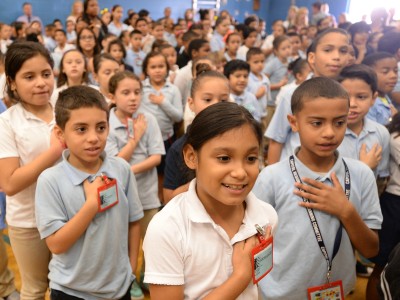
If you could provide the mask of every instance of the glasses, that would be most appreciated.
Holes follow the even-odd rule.
[[[85,40],[89,41],[94,40],[94,36],[82,36],[81,35],[80,40]]]

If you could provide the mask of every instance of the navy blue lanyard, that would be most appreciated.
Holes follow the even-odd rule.
[[[338,252],[340,247],[342,235],[342,231],[343,227],[341,223],[340,224],[335,238],[333,251],[332,256],[330,260],[318,223],[312,208],[306,208],[315,236],[321,251],[327,263],[327,280],[329,284],[330,279],[330,275],[332,267],[332,262],[334,258]],[[345,171],[345,196],[349,201],[351,184],[349,170],[344,160],[342,159],[344,165]],[[291,170],[294,180],[298,183],[302,183],[301,179],[297,171],[295,164],[294,156],[292,154],[289,158],[289,162]],[[309,203],[310,200],[302,197],[303,201]]]

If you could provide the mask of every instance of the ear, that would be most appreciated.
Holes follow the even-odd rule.
[[[55,135],[62,145],[66,148],[67,148],[67,145],[65,141],[64,135],[64,131],[57,125],[55,125],[53,130]]]
[[[312,71],[314,71],[315,57],[315,53],[313,52],[309,52],[308,55],[307,60],[310,67]]]
[[[111,100],[111,102],[115,104],[115,98],[114,100],[115,96],[111,93],[108,93],[107,97]]]
[[[298,130],[297,119],[295,115],[288,114],[287,117],[289,123],[293,132],[298,132]]]
[[[198,159],[197,152],[193,149],[192,145],[186,145],[183,150],[183,155],[185,163],[189,169],[196,170],[198,165]]]
[[[194,101],[192,97],[188,97],[187,101],[189,109],[193,112],[194,112]]]
[[[372,99],[370,107],[372,107],[375,103],[378,96],[378,91],[377,91],[372,95]]]

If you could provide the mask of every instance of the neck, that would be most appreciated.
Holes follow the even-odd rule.
[[[321,157],[314,155],[312,155],[308,152],[304,151],[303,152],[301,147],[297,154],[297,158],[306,166],[310,169],[315,172],[327,172],[331,170],[331,169],[334,165],[336,161],[336,156],[333,152],[332,155],[325,157]]]
[[[361,132],[363,128],[364,124],[364,123],[363,119],[362,122],[357,123],[353,124],[348,124],[347,127],[358,136]]]
[[[102,89],[104,88],[100,86],[99,91],[100,89],[101,94],[102,94],[106,97],[108,98],[109,91],[104,89]]]
[[[150,79],[150,83],[156,90],[157,88],[157,90],[162,88],[165,84],[165,80],[160,82],[154,82],[154,81]]]
[[[386,95],[384,95],[386,94],[380,91],[378,91],[378,97],[385,98]]]
[[[116,107],[115,112],[115,114],[120,121],[121,123],[126,125],[127,123],[127,118],[133,117],[132,116],[132,115],[128,113],[122,111]]]
[[[287,62],[287,58],[279,57],[278,58],[282,63],[286,63]]]
[[[90,174],[96,174],[99,170],[102,164],[103,161],[100,156],[96,161],[92,162],[87,162],[82,160],[77,157],[71,157],[71,155],[70,155],[67,160],[74,167],[83,172]]]
[[[82,83],[82,78],[68,78],[68,82],[67,80],[68,87],[77,86],[81,85]]]
[[[82,49],[83,54],[87,57],[90,58],[93,56],[94,50],[91,50],[87,51]]]
[[[242,92],[234,91],[232,89],[231,93],[236,96],[241,96],[244,92],[243,90]]]

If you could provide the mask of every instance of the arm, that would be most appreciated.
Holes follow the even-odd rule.
[[[20,166],[20,161],[19,157],[9,157],[0,159],[0,185],[8,196],[12,196],[20,192],[37,181],[37,179],[42,172],[53,165],[60,158],[63,148],[60,142],[56,137],[53,130],[50,141],[50,147],[45,151],[39,155],[32,161],[24,166]]]
[[[159,165],[161,161],[161,154],[157,154],[155,155],[151,155],[143,161],[137,164],[131,166],[131,170],[136,174],[142,173],[151,169]]]
[[[308,178],[304,178],[303,182],[308,184],[295,183],[295,186],[302,190],[295,190],[294,193],[299,196],[308,199],[313,202],[308,203],[301,201],[299,204],[300,206],[323,211],[337,217],[343,225],[355,249],[367,258],[375,256],[378,252],[379,248],[379,241],[377,232],[367,227],[367,226],[351,202],[348,201],[335,173],[332,173],[333,186],[329,186],[325,184]]]
[[[137,268],[137,263],[139,254],[140,240],[140,221],[136,221],[134,222],[130,222],[129,224],[128,241],[128,247],[130,262],[132,269],[132,273],[135,273]]]
[[[173,198],[179,194],[180,194],[189,190],[188,189],[190,184],[190,182],[187,183],[181,186],[174,190],[163,188],[164,203],[166,204],[167,203]]]
[[[370,150],[368,153],[366,149],[366,144],[362,144],[359,155],[361,161],[365,163],[367,165],[373,170],[376,168],[381,160],[382,156],[382,147],[378,144],[374,144],[374,145]]]
[[[270,89],[273,90],[279,90],[280,88],[288,83],[288,78],[289,77],[285,76],[277,83],[273,84],[271,83]]]
[[[256,98],[258,99],[262,97],[266,92],[266,88],[264,85],[260,87],[255,94]]]
[[[271,138],[269,142],[268,153],[268,165],[270,165],[276,163],[280,161],[280,158],[284,144],[278,142],[272,139]]]
[[[62,227],[57,231],[46,238],[46,243],[50,250],[54,254],[61,254],[69,250],[83,234],[86,230],[97,213],[98,211],[98,199],[97,190],[103,183],[100,177],[97,177],[91,184],[86,179],[83,186],[85,192],[86,200],[84,204],[77,214],[72,218]]]

